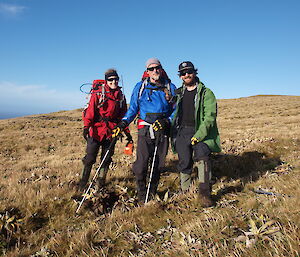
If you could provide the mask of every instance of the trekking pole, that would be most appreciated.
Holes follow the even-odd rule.
[[[116,142],[117,138],[118,137],[115,137],[110,144],[110,145],[103,158],[100,164],[100,165],[96,171],[95,175],[93,177],[91,182],[89,186],[86,190],[84,194],[84,196],[79,205],[76,211],[76,213],[78,213],[81,207],[87,196],[87,194],[89,191],[91,187],[94,182],[95,178],[97,177],[99,172],[102,167],[103,164],[106,159],[106,158],[108,155],[114,143]]]
[[[160,136],[157,136],[155,143],[155,147],[153,157],[151,168],[148,184],[146,196],[145,201],[145,205],[148,201],[149,195],[151,183],[152,182],[152,178],[153,174],[154,166],[156,158],[157,151],[158,147],[158,143],[159,143]]]

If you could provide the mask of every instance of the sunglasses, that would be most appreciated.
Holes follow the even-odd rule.
[[[119,78],[109,78],[106,80],[110,82],[114,81],[118,82],[119,80]]]
[[[189,74],[193,74],[194,72],[194,70],[190,69],[188,70],[180,71],[179,75],[180,73],[180,76],[184,76],[186,73]]]
[[[148,72],[149,71],[159,70],[163,68],[162,67],[160,64],[159,66],[151,67],[152,68],[147,68]]]

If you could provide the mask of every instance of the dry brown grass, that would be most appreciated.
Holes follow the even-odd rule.
[[[41,115],[37,115],[0,121],[0,166],[1,170],[0,185],[0,255],[13,256],[262,256],[299,256],[300,248],[299,229],[300,221],[299,210],[300,138],[300,96],[255,96],[241,99],[220,100],[218,121],[222,142],[223,152],[213,157],[214,181],[213,191],[216,207],[205,209],[200,208],[197,199],[195,185],[186,195],[178,194],[179,184],[175,167],[177,157],[170,152],[167,159],[167,169],[162,175],[159,191],[161,199],[169,192],[168,196],[163,200],[156,200],[143,207],[135,207],[134,179],[130,168],[135,156],[123,156],[124,142],[119,142],[115,152],[114,161],[108,176],[108,191],[105,195],[110,202],[105,211],[99,208],[99,198],[93,197],[88,201],[91,208],[86,204],[78,216],[74,214],[78,203],[71,199],[75,192],[73,185],[79,179],[81,171],[81,160],[85,151],[85,143],[81,135],[82,131],[81,110],[65,111]],[[255,189],[261,189],[278,195],[255,194]],[[135,125],[130,126],[136,139]],[[128,188],[125,193],[122,188]]]

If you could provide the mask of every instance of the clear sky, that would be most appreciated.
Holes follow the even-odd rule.
[[[243,97],[260,94],[300,95],[300,0],[192,0],[188,1],[168,0],[153,1],[133,0],[110,0],[106,1],[96,0],[0,0],[0,117],[52,112],[62,110],[69,110],[83,107],[86,96],[79,91],[80,85],[98,79],[102,79],[106,69],[115,67],[123,78],[125,94],[129,100],[134,85],[139,81],[144,70],[146,60],[151,57],[158,57],[176,87],[181,84],[177,74],[178,64],[183,61],[191,60],[198,69],[200,78],[215,94],[218,99]]]

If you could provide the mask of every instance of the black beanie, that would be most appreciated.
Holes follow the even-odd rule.
[[[118,79],[119,77],[116,71],[115,72],[114,70],[110,72],[105,74],[105,79],[106,81],[109,77],[116,76]]]

